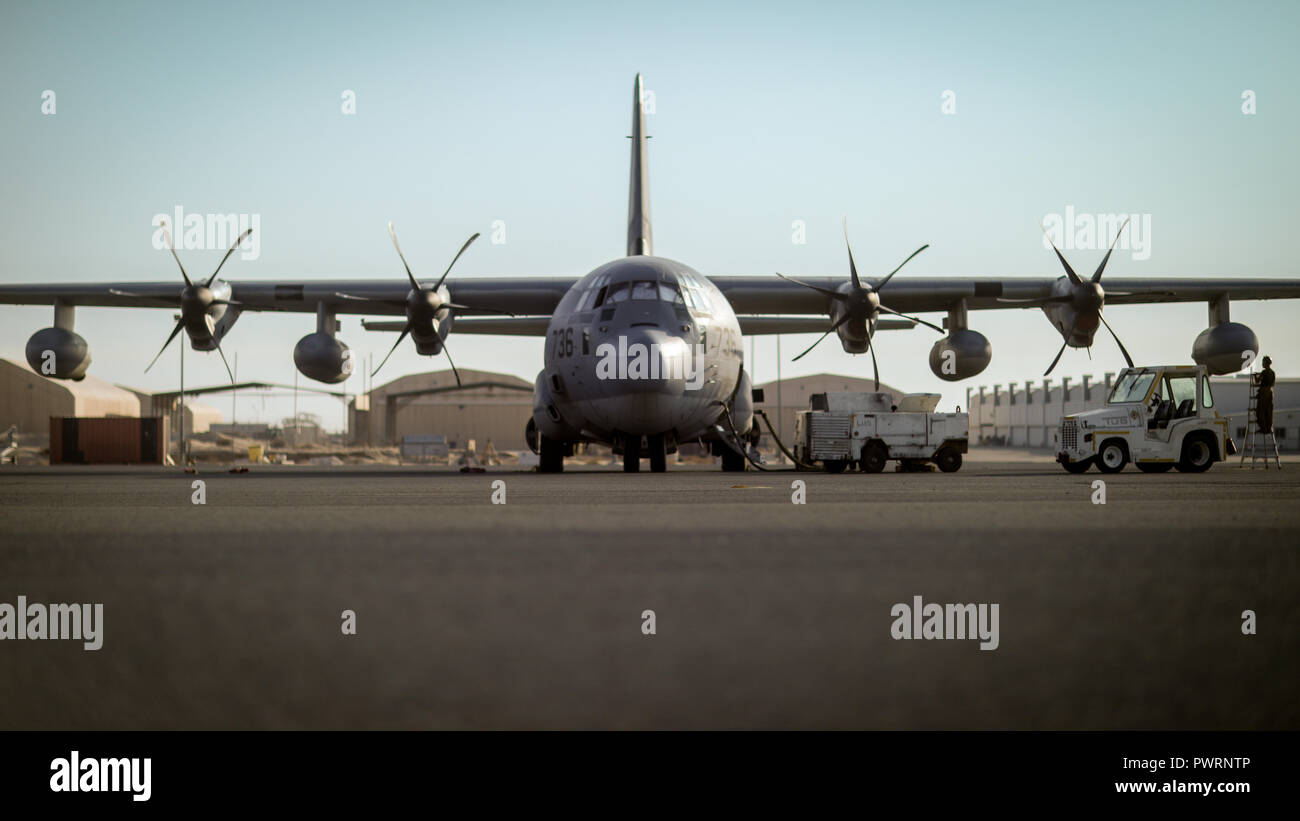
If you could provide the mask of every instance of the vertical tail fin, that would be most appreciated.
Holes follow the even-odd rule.
[[[627,256],[653,255],[653,245],[649,201],[648,178],[648,162],[646,149],[645,116],[643,105],[643,86],[641,76],[638,72],[635,79],[634,90],[628,221]]]

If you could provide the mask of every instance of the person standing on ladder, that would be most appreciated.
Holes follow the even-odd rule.
[[[1258,433],[1263,434],[1273,432],[1273,412],[1275,373],[1271,368],[1272,359],[1265,355],[1262,360],[1263,368],[1254,378],[1258,389],[1257,394],[1256,420]]]

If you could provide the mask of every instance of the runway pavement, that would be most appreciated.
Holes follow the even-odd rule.
[[[0,605],[18,601],[103,603],[103,648],[88,652],[76,641],[0,640],[0,728],[1267,728],[1300,729],[1300,465],[1268,472],[1220,465],[1204,475],[1069,475],[1042,458],[1000,463],[984,454],[955,474],[722,473],[695,468],[632,476],[603,469],[544,476],[497,468],[485,475],[407,468],[257,468],[245,475],[120,468],[0,470]],[[891,608],[924,602],[998,604],[998,647],[981,651],[979,640],[894,639]],[[806,482],[806,504],[791,503],[795,480]],[[356,635],[342,633],[344,610],[355,611]],[[1243,635],[1244,610],[1255,611],[1256,635]],[[205,505],[193,504],[195,478],[205,481]],[[1106,504],[1093,504],[1097,479],[1105,480]],[[644,634],[647,609],[654,612],[654,635]]]

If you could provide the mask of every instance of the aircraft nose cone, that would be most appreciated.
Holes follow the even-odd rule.
[[[673,429],[694,405],[690,400],[705,382],[702,356],[697,356],[687,338],[652,327],[631,327],[623,334],[609,339],[597,348],[597,377],[605,383],[604,396],[595,403],[597,413],[608,426],[630,434],[657,434]]]
[[[680,334],[667,332],[658,327],[634,326],[623,333],[606,341],[598,349],[598,378],[616,383],[623,394],[644,394],[648,393],[679,396],[688,389],[697,364],[697,358],[689,341]]]

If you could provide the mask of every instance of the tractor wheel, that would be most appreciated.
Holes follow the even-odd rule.
[[[1184,441],[1180,460],[1176,464],[1177,469],[1181,472],[1199,473],[1208,470],[1215,460],[1215,454],[1214,449],[1209,440],[1201,436],[1196,436]]]
[[[1061,463],[1066,471],[1072,474],[1081,474],[1086,472],[1092,466],[1093,460],[1088,458],[1087,460],[1072,462],[1065,462]]]
[[[959,470],[962,464],[962,455],[956,450],[952,448],[942,448],[936,456],[934,461],[941,471],[948,473],[955,472]]]
[[[1096,458],[1097,467],[1102,473],[1112,474],[1121,472],[1128,463],[1128,453],[1121,440],[1107,440],[1102,446]]]
[[[1137,462],[1138,470],[1145,473],[1166,473],[1174,467],[1174,463],[1170,462]]]
[[[859,462],[860,470],[865,473],[878,473],[882,472],[888,460],[888,454],[884,447],[878,443],[873,442],[864,447]]]

